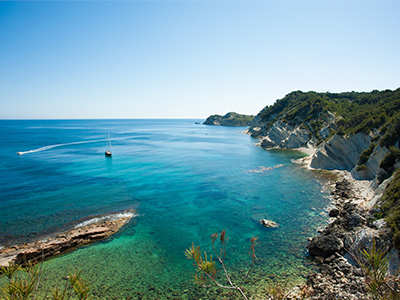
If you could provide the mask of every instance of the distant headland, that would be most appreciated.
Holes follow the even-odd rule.
[[[234,112],[230,112],[223,116],[219,115],[213,115],[209,116],[203,124],[208,125],[212,125],[231,126],[250,126],[250,125],[255,117],[253,115],[249,115],[239,114]]]

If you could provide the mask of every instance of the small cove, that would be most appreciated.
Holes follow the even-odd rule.
[[[1,192],[4,197],[1,201],[0,243],[32,240],[49,232],[61,230],[66,226],[87,217],[132,208],[140,214],[113,237],[49,261],[45,263],[47,278],[43,283],[48,287],[62,280],[70,268],[82,268],[84,277],[92,284],[94,296],[99,299],[192,299],[201,298],[218,299],[217,290],[205,291],[194,284],[191,276],[193,272],[191,264],[184,256],[184,251],[193,242],[210,252],[210,235],[225,229],[230,237],[227,264],[234,274],[243,274],[251,262],[248,256],[249,238],[258,236],[261,243],[257,250],[259,261],[249,282],[244,285],[249,292],[260,295],[269,281],[301,282],[310,269],[305,250],[306,238],[316,234],[315,229],[326,222],[327,216],[323,213],[329,202],[329,196],[321,191],[325,179],[317,173],[302,168],[292,163],[292,159],[300,158],[303,154],[293,151],[266,151],[254,145],[256,141],[240,132],[241,128],[195,125],[195,120],[83,120],[55,121],[1,121],[2,135],[7,142],[1,146],[6,159],[1,166]],[[258,222],[262,217],[277,221],[281,227],[274,229],[263,228]],[[107,133],[111,135],[113,147],[113,159],[104,158]],[[16,156],[17,151],[27,151],[55,144],[69,144],[42,151]]]

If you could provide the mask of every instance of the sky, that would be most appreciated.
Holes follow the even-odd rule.
[[[0,119],[183,118],[205,118],[212,114],[224,114],[231,111],[255,115],[263,108],[295,90],[326,92],[365,91],[400,88],[400,1],[269,1],[265,0],[241,1],[190,1],[143,1],[28,1],[0,2]]]

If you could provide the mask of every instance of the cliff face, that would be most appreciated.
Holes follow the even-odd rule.
[[[322,143],[317,149],[312,158],[310,166],[314,168],[320,169],[335,170],[333,169],[351,171],[356,165],[360,155],[363,151],[369,147],[371,141],[371,137],[363,133],[359,133],[351,136],[345,136],[335,135],[330,139]]]
[[[264,108],[255,118],[247,132],[253,137],[259,139],[259,145],[268,148],[283,148],[287,149],[306,148],[313,148],[313,154],[303,159],[311,168],[333,170],[344,170],[349,172],[339,172],[338,178],[344,177],[336,182],[332,195],[334,208],[328,213],[332,221],[318,236],[311,239],[307,248],[321,269],[320,273],[316,273],[308,278],[307,284],[312,287],[315,295],[309,299],[329,299],[334,295],[342,299],[353,299],[355,294],[362,295],[366,293],[362,272],[354,262],[351,254],[360,253],[362,249],[370,249],[374,241],[377,245],[390,253],[389,268],[399,266],[399,255],[394,245],[400,246],[400,205],[398,200],[400,196],[400,89],[393,91],[362,93],[345,93],[341,94],[293,92],[278,101],[272,106]],[[357,182],[354,178],[368,181]],[[344,276],[345,280],[337,279]],[[372,222],[376,218],[380,219]]]
[[[209,116],[203,124],[208,125],[212,125],[231,126],[249,126],[252,122],[254,118],[254,116],[250,116],[241,114],[238,114],[234,112],[230,112],[223,116],[219,115],[213,115]]]
[[[365,164],[365,168],[360,169],[358,168],[360,167],[356,166],[351,170],[351,174],[355,179],[362,180],[372,180],[376,178],[377,174],[379,174],[380,170],[380,165],[384,159],[389,153],[390,152],[388,148],[384,146],[377,146]]]
[[[280,121],[273,124],[266,131],[264,128],[265,135],[262,135],[262,127],[254,127],[248,132],[254,137],[258,137],[261,139],[260,144],[263,147],[271,148],[274,147],[286,149],[293,149],[303,147],[311,147],[315,142],[315,141],[309,131],[309,130],[302,128],[298,126],[293,127]]]
[[[298,91],[286,95],[283,99],[277,100],[274,105],[265,107],[254,119],[247,131],[252,137],[259,139],[259,145],[268,148],[281,148],[285,149],[308,148],[315,149],[315,153],[310,157],[310,166],[313,168],[333,170],[348,170],[355,179],[372,180],[376,178],[377,174],[382,173],[381,164],[391,152],[390,147],[398,147],[400,136],[400,89],[393,91],[389,91],[365,93],[346,93],[338,94],[309,92],[305,93]],[[396,157],[390,164],[394,165],[399,162],[400,158]]]

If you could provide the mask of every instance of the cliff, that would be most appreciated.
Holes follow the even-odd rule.
[[[230,112],[223,116],[219,115],[213,115],[209,116],[203,124],[208,125],[212,125],[231,126],[250,126],[254,118],[254,116],[245,115],[236,113],[234,112]]]
[[[333,170],[348,170],[355,179],[372,180],[380,182],[391,176],[400,160],[400,155],[393,154],[399,146],[400,134],[400,89],[393,91],[376,91],[359,93],[353,92],[337,94],[295,91],[276,101],[274,105],[265,107],[254,119],[247,132],[252,136],[259,139],[259,145],[268,148],[296,149],[303,148],[313,149],[314,153],[309,159],[309,166],[313,168]]]
[[[267,148],[300,149],[308,148],[312,154],[301,161],[310,167],[316,169],[338,170],[339,176],[349,176],[338,181],[332,195],[333,199],[332,203],[333,207],[329,213],[332,221],[319,235],[309,240],[308,251],[322,272],[309,276],[307,283],[315,295],[309,299],[329,299],[333,295],[342,299],[351,299],[355,293],[363,297],[366,292],[362,283],[366,280],[362,271],[352,257],[365,248],[370,249],[375,239],[379,248],[385,249],[390,256],[388,261],[389,275],[399,266],[400,230],[400,148],[400,89],[393,91],[374,91],[370,93],[343,93],[339,94],[310,92],[304,93],[299,91],[291,93],[260,111],[247,131],[251,136],[259,140],[259,145]],[[357,196],[353,191],[356,185],[363,185]]]

